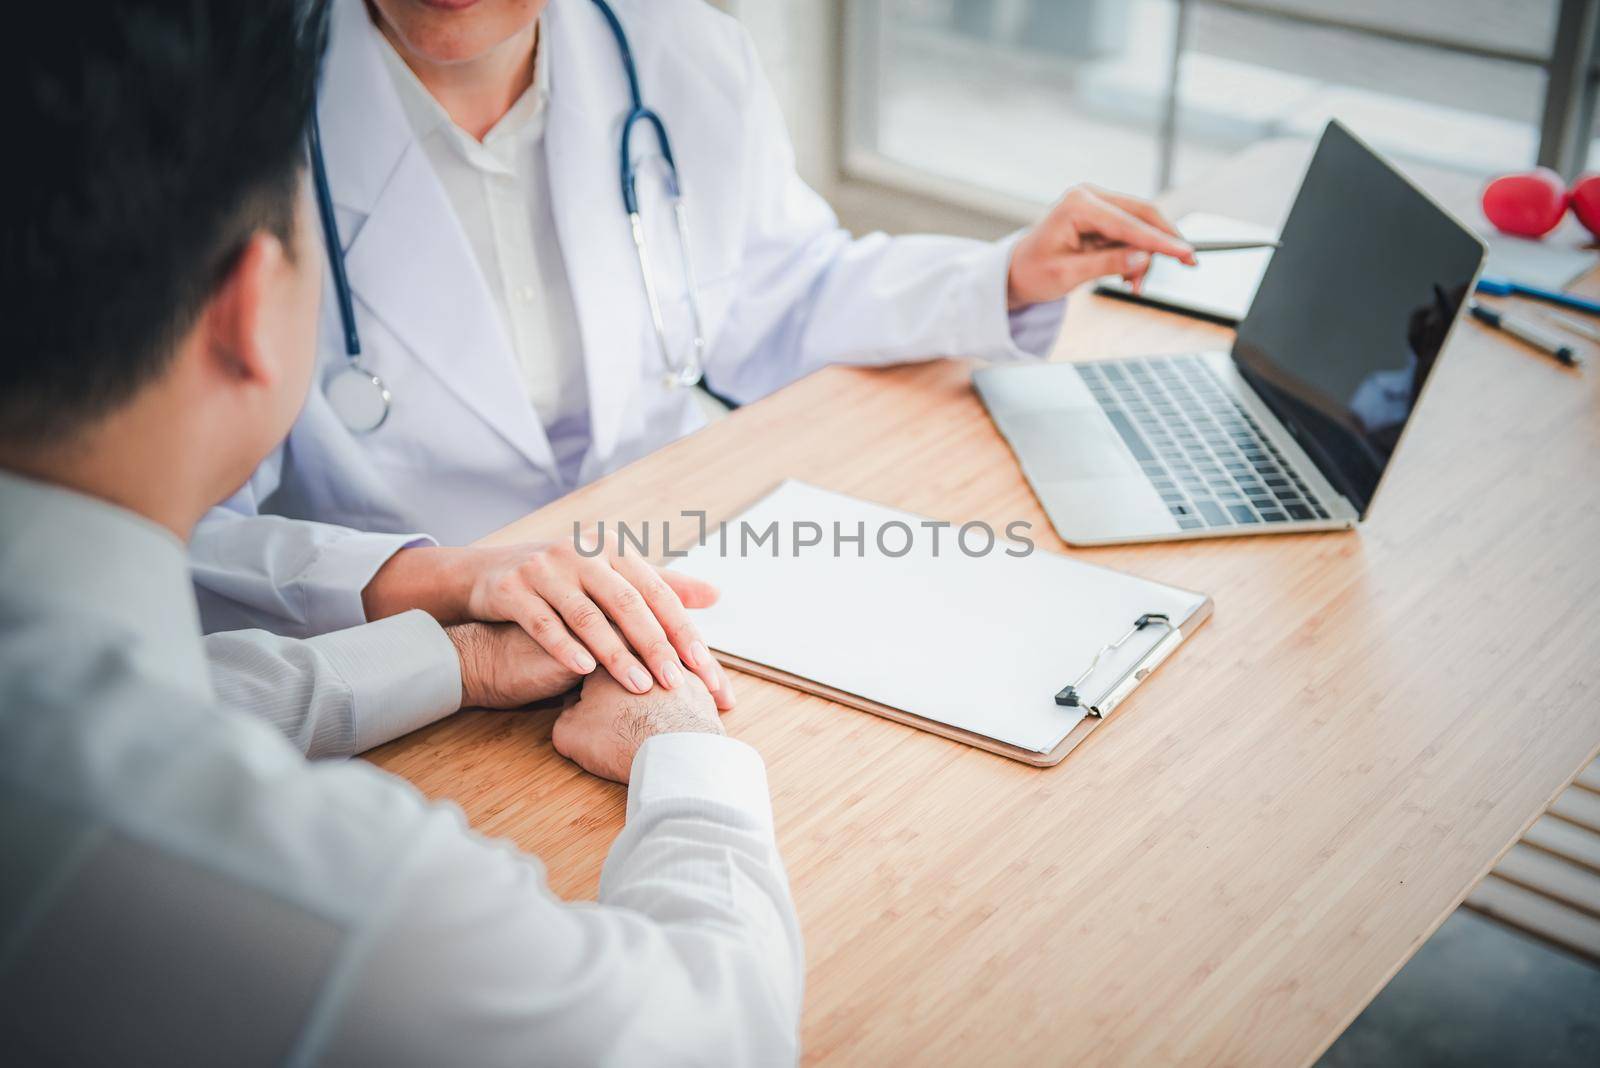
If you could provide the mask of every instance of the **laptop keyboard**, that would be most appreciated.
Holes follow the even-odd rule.
[[[1327,518],[1329,514],[1263,433],[1254,418],[1224,390],[1202,358],[1193,355],[1076,364],[1080,374],[1182,529],[1233,527]]]

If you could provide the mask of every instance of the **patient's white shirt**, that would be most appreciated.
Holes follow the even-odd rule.
[[[180,543],[168,532],[109,504],[0,472],[0,997],[0,1046],[13,1063],[780,1063],[794,1060],[803,968],[796,918],[775,844],[763,764],[752,748],[720,735],[670,734],[649,739],[634,762],[625,823],[604,864],[598,903],[564,903],[549,888],[537,859],[471,832],[456,807],[429,803],[406,783],[360,761],[307,761],[302,750],[345,751],[446,713],[460,698],[454,647],[431,618],[416,612],[303,643],[251,633],[230,635],[208,665]],[[222,705],[216,690],[243,694],[258,714]]]

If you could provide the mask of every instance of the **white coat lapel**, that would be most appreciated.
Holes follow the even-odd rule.
[[[621,126],[629,105],[627,83],[615,41],[593,4],[585,0],[552,0],[543,15],[551,82],[546,142],[554,217],[577,311],[586,364],[592,445],[583,470],[593,471],[615,450],[624,416],[638,388],[659,388],[642,376],[639,348],[646,325],[643,291],[621,199],[619,169]]]
[[[382,44],[361,0],[345,0],[337,9],[319,112],[330,181],[336,204],[365,217],[344,239],[347,270],[356,300],[380,320],[464,402],[537,467],[555,471],[552,448],[525,392],[503,324],[453,209],[420,144],[415,139],[378,49]]]

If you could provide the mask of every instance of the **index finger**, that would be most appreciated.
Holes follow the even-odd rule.
[[[1174,238],[1115,204],[1099,198],[1085,199],[1084,216],[1074,220],[1079,227],[1116,240],[1131,247],[1154,253],[1161,253],[1191,264],[1195,261],[1193,249],[1183,240]]]
[[[1160,230],[1182,240],[1187,241],[1171,221],[1150,201],[1126,194],[1106,191],[1099,191],[1101,198]]]
[[[663,577],[657,568],[637,556],[619,555],[611,559],[611,566],[639,592],[664,631],[667,639],[682,660],[705,684],[711,693],[718,694],[723,684],[718,665],[690,619],[678,594]]]

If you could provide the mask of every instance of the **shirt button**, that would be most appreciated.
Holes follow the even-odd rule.
[[[530,285],[521,285],[516,290],[516,296],[518,300],[524,303],[528,303],[533,301],[536,295],[534,287]]]

